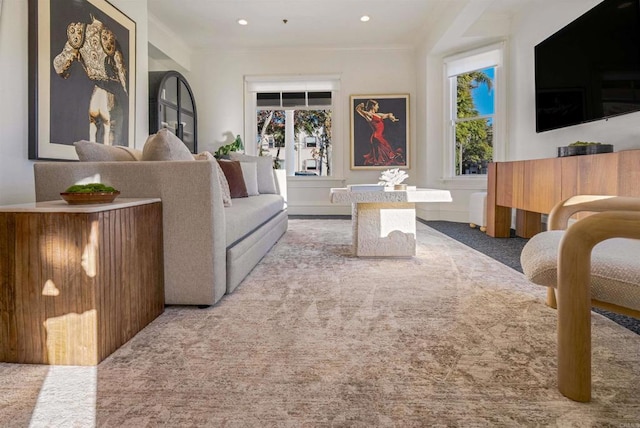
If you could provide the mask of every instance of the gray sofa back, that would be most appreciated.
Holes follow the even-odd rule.
[[[226,293],[226,272],[225,217],[216,166],[213,161],[173,161],[133,162],[36,162],[34,166],[36,201],[60,200],[60,193],[72,184],[92,182],[100,182],[112,186],[121,191],[121,198],[157,197],[162,199],[163,212],[165,299],[165,304],[213,305]]]

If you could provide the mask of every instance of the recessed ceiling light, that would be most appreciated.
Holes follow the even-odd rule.
[[[248,21],[245,19],[238,19],[237,23],[244,26],[248,25]]]
[[[368,22],[370,19],[371,18],[367,15],[364,15],[359,19],[363,22]]]

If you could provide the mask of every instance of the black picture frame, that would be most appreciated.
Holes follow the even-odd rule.
[[[29,0],[28,6],[29,26],[28,38],[29,54],[28,64],[29,82],[29,137],[28,158],[34,160],[78,160],[73,143],[80,140],[96,141],[105,144],[133,147],[135,138],[136,60],[136,23],[106,0],[79,0],[69,1],[47,0]],[[90,49],[86,44],[94,36],[102,48],[92,60],[87,60]],[[73,30],[68,34],[69,24],[74,24]]]
[[[351,170],[386,169],[393,168],[408,169],[410,165],[410,140],[409,94],[374,94],[370,95],[350,95],[351,141]],[[378,104],[376,115],[380,119],[377,124],[367,119],[360,110],[366,110],[374,103]]]

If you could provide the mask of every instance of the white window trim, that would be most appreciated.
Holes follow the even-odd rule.
[[[451,82],[451,77],[467,72],[495,66],[494,90],[495,94],[495,116],[493,133],[493,161],[500,161],[505,160],[507,155],[506,138],[506,75],[505,68],[507,47],[505,41],[447,57],[443,58],[443,72],[444,104],[443,108],[446,113],[444,118],[443,176],[442,181],[450,181],[486,182],[487,175],[467,175],[455,176],[455,153],[454,142],[455,136],[454,130],[456,110],[455,100],[456,96],[456,87]]]

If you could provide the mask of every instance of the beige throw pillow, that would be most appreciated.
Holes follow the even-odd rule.
[[[215,162],[219,185],[221,189],[222,198],[223,204],[226,207],[232,206],[232,204],[229,185],[225,175],[222,169],[213,155],[209,152],[205,151],[198,154],[193,155],[194,159],[197,160],[211,161]]]
[[[214,163],[215,161],[218,177],[218,178],[221,189],[223,204],[226,208],[232,206],[232,202],[231,197],[229,184],[224,173],[217,160],[216,161],[214,157]]]
[[[156,134],[150,135],[144,145],[142,159],[144,161],[155,161],[194,160],[193,154],[189,150],[185,144],[174,134],[170,130],[163,128]]]
[[[206,151],[198,154],[194,154],[193,156],[195,160],[214,160],[215,158],[210,152],[206,152]]]
[[[261,194],[274,194],[278,193],[277,190],[273,170],[273,156],[253,156],[235,152],[231,152],[229,157],[233,160],[237,160],[243,162],[255,162],[257,166],[257,170],[258,192]]]
[[[142,151],[124,146],[111,146],[84,140],[82,140],[74,143],[75,150],[80,161],[87,162],[129,161],[139,161],[142,157]]]

